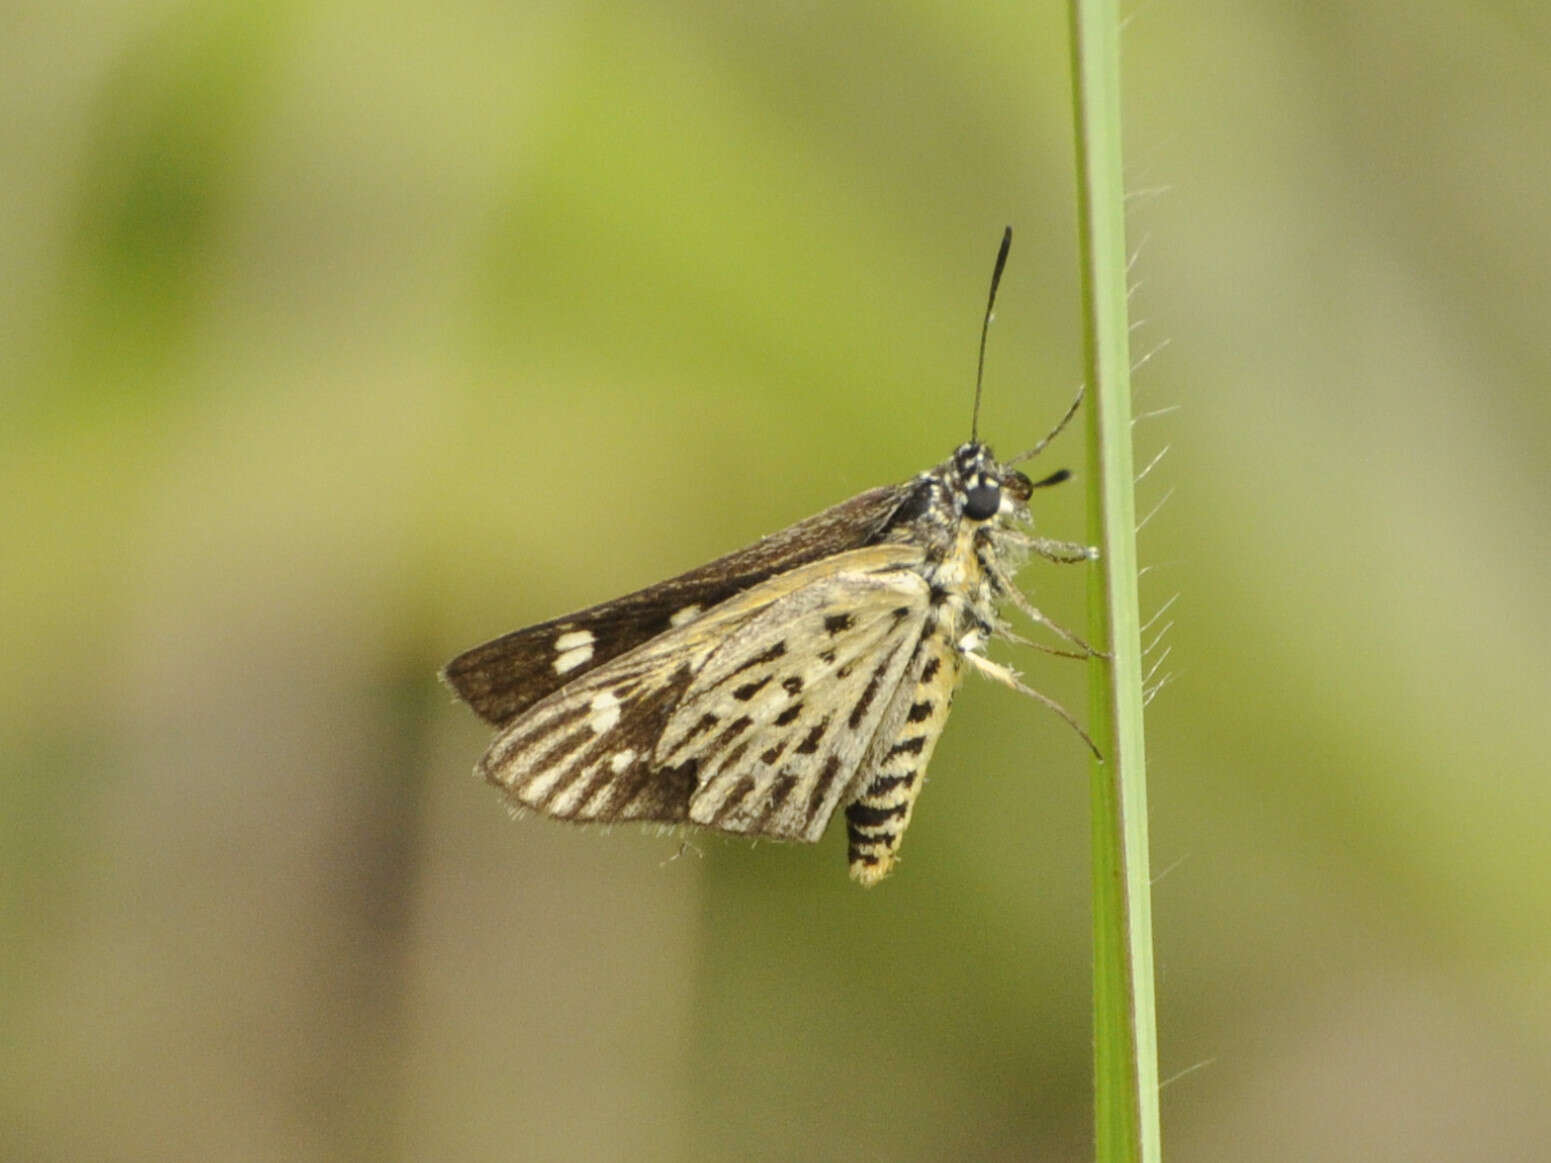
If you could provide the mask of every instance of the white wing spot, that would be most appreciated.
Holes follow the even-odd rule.
[[[589,705],[592,712],[587,724],[599,737],[613,728],[618,722],[621,716],[619,698],[611,691],[604,690],[594,695]]]
[[[554,643],[556,651],[562,653],[568,652],[580,647],[593,645],[595,641],[594,635],[590,631],[583,629],[568,632],[557,637]]]
[[[676,628],[694,620],[699,617],[702,611],[701,606],[696,603],[682,608],[673,614],[669,620],[670,627]]]
[[[587,635],[589,641],[585,644],[575,646],[560,653],[553,662],[553,670],[558,674],[565,674],[584,664],[591,659],[593,652],[590,632],[574,632]],[[559,641],[574,637],[574,633],[563,636]]]
[[[630,748],[613,755],[608,761],[610,769],[616,775],[626,770],[636,759],[636,752]]]

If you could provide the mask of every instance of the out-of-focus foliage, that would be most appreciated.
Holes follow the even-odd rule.
[[[659,579],[860,490],[928,467],[965,436],[978,315],[1000,227],[1018,231],[992,342],[982,431],[1005,452],[1034,441],[1071,398],[1079,364],[1064,12],[1056,5],[237,5],[15,5],[0,47],[0,489],[6,500],[1,569],[0,1154],[8,1158],[1081,1158],[1089,1142],[1085,779],[1082,744],[1040,708],[982,682],[963,691],[893,880],[869,894],[848,884],[836,836],[815,850],[662,837],[511,821],[467,773],[486,735],[432,680],[443,659],[485,637]],[[1138,356],[1171,341],[1136,377],[1142,397],[1138,463],[1171,446],[1141,496],[1173,496],[1141,536],[1173,681],[1150,712],[1160,1012],[1167,1145],[1177,1159],[1533,1158],[1551,1135],[1548,582],[1551,162],[1545,115],[1551,29],[1539,6],[1370,4],[1142,6],[1126,33]],[[1082,578],[1037,562],[1022,577],[1054,617],[1080,622]],[[1080,709],[1081,668],[1031,652],[1007,652],[1040,686]],[[1042,527],[1060,537],[1083,528],[1080,489],[1040,494]],[[1044,457],[1081,470],[1071,438]]]

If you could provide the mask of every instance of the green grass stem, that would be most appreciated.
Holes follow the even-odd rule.
[[[1119,66],[1119,21],[1114,0],[1071,0],[1071,21],[1080,243],[1084,303],[1089,461],[1089,533],[1103,555],[1091,575],[1089,603],[1091,641],[1107,645],[1112,657],[1091,662],[1091,730],[1105,757],[1091,768],[1094,943],[1095,1152],[1101,1162],[1159,1163],[1161,1150],[1150,906],[1142,673],[1131,418]]]

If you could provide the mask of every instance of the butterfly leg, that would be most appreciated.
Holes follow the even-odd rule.
[[[1049,618],[1029,601],[1021,591],[1014,588],[1009,592],[1013,604],[1029,619],[1045,627],[1062,638],[1076,646],[1087,657],[1110,657],[1106,653],[1096,649],[1075,633],[1063,627]]]
[[[1027,646],[1053,656],[1082,661],[1094,656],[1090,653],[1062,649],[1024,637],[1016,633],[1003,623],[996,626],[995,637],[1018,645]]]
[[[1015,543],[1049,560],[1060,563],[1079,563],[1098,559],[1099,553],[1098,548],[1080,543],[1052,539],[1019,533],[1014,539]]]
[[[1110,657],[1107,653],[1095,649],[1074,632],[1066,629],[1047,617],[1044,613],[1034,606],[993,558],[983,554],[978,558],[981,565],[991,576],[1000,592],[1029,619],[1043,626],[1080,649],[1085,657]]]
[[[963,656],[976,671],[1040,702],[1061,717],[1082,739],[1096,757],[1102,760],[1102,755],[1097,746],[1071,713],[1053,699],[1023,683],[1011,669],[975,653],[967,651]]]

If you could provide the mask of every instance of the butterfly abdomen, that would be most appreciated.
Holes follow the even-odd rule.
[[[929,760],[943,730],[962,671],[962,664],[948,634],[935,631],[922,639],[912,671],[914,680],[903,684],[878,731],[863,769],[873,773],[865,786],[845,810],[849,843],[848,856],[851,877],[868,888],[880,882],[890,871],[924,780]]]

